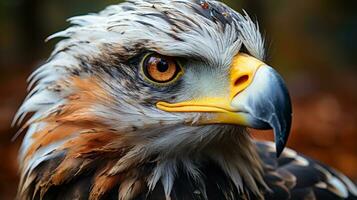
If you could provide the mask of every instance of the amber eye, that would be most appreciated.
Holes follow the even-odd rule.
[[[156,82],[154,83],[164,84],[172,82],[176,80],[182,73],[182,69],[179,65],[175,60],[175,59],[170,57],[164,56],[157,54],[150,54],[144,58],[143,65],[142,64],[144,76],[145,75],[150,81]]]

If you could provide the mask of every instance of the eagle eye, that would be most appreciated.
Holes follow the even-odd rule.
[[[181,67],[178,63],[174,58],[157,54],[149,54],[144,57],[144,58],[141,66],[144,77],[146,80],[152,83],[160,85],[166,85],[175,82],[183,73],[183,71]]]

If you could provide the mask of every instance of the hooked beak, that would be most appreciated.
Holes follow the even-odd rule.
[[[157,107],[162,110],[169,112],[192,112],[211,113],[199,119],[198,124],[202,125],[207,124],[231,124],[244,126],[259,129],[273,129],[275,140],[277,156],[279,156],[285,147],[290,131],[292,116],[291,100],[288,91],[282,78],[274,69],[253,57],[240,53],[234,59],[231,67],[230,76],[230,94],[225,97],[209,97],[171,104],[166,102],[158,102]]]

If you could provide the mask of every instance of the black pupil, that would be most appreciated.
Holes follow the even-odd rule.
[[[160,72],[166,72],[169,68],[169,64],[164,60],[160,60],[157,64],[157,70]]]

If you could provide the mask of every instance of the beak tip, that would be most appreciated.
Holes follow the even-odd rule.
[[[280,140],[278,141],[276,141],[276,157],[279,158],[283,151],[285,147],[285,143]]]
[[[281,131],[275,132],[277,130],[274,130],[275,140],[276,150],[276,154],[277,158],[279,158],[283,151],[287,143],[290,132],[291,124],[291,118],[289,118],[288,123],[285,125],[287,126],[285,130]]]

